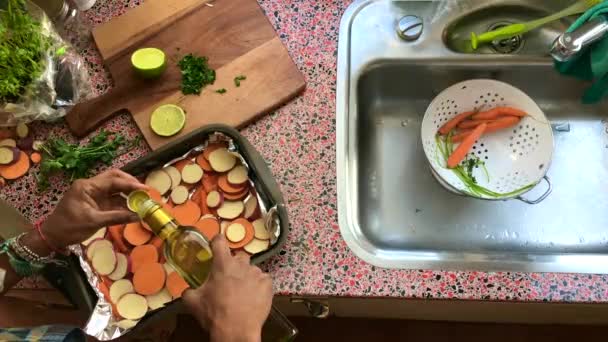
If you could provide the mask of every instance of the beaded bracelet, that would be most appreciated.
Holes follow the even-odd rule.
[[[34,274],[38,273],[44,268],[45,264],[37,264],[31,263],[21,259],[13,253],[9,247],[11,240],[15,240],[15,237],[5,241],[0,246],[0,255],[6,253],[9,258],[9,262],[11,266],[17,274],[23,277],[29,277]]]
[[[9,245],[13,252],[23,260],[28,262],[32,264],[39,264],[43,265],[50,264],[64,265],[67,264],[63,261],[57,260],[53,257],[55,257],[55,252],[51,252],[50,256],[43,257],[37,254],[31,250],[28,246],[24,245],[21,241],[22,237],[26,235],[26,231],[15,238],[10,240]]]

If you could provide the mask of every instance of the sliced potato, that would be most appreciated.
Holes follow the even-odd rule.
[[[25,123],[21,123],[16,126],[16,133],[19,138],[23,138],[27,137],[29,133],[29,129],[27,125]]]
[[[177,205],[182,204],[188,200],[189,193],[188,189],[184,186],[180,185],[172,190],[171,195],[171,199],[173,203]]]
[[[124,294],[135,293],[134,288],[131,281],[127,279],[122,279],[114,282],[110,287],[109,292],[111,301],[116,304]]]
[[[171,185],[171,189],[174,189],[181,184],[181,180],[182,180],[180,171],[176,168],[172,166],[169,166],[162,169],[162,170],[168,174],[171,179],[172,184]]]
[[[166,288],[162,289],[162,290],[155,294],[146,296],[146,298],[148,306],[151,310],[155,310],[161,308],[166,304],[172,301],[172,297],[171,295]]]
[[[249,180],[248,175],[248,171],[246,167],[242,165],[239,165],[230,170],[227,175],[227,181],[231,184],[236,185],[240,185],[245,183]]]
[[[145,184],[155,189],[162,195],[166,193],[171,187],[172,182],[170,176],[165,172],[161,170],[156,170],[149,173],[145,180]]]
[[[107,240],[100,238],[90,242],[87,248],[86,253],[88,260],[92,260],[94,256],[94,255],[99,248],[113,248],[113,246],[111,242]]]
[[[0,149],[0,164],[3,165],[7,165],[12,163],[16,161],[20,156],[20,152],[18,149],[11,147],[5,146],[1,146]],[[14,152],[16,151],[17,153]]]
[[[270,235],[266,227],[263,219],[258,219],[253,222],[252,222],[254,229],[254,237],[257,239],[264,240],[268,240],[270,239]]]
[[[138,320],[143,317],[146,313],[148,309],[147,300],[142,296],[134,293],[130,293],[122,296],[116,305],[118,313],[121,317],[132,320]]]
[[[256,254],[264,251],[268,249],[269,245],[269,240],[260,240],[256,238],[255,238],[250,242],[244,246],[244,249],[247,253],[252,254]]]
[[[217,217],[215,215],[211,214],[206,214],[202,216],[201,217],[199,220],[199,221],[204,219],[209,218],[217,219]]]
[[[91,261],[92,266],[99,275],[108,275],[112,273],[116,268],[117,260],[116,254],[113,247],[101,247],[96,250]]]
[[[243,240],[245,238],[246,234],[246,230],[244,226],[238,223],[234,223],[229,225],[226,229],[225,235],[228,240],[232,242],[239,242]]]
[[[244,209],[244,205],[242,201],[224,201],[221,206],[217,209],[217,213],[219,217],[230,220],[234,219],[240,216]]]
[[[129,263],[128,259],[124,254],[120,253],[116,253],[116,258],[117,258],[115,270],[107,276],[112,280],[115,281],[122,279],[127,275],[129,267]]]
[[[138,322],[139,321],[127,319],[124,319],[120,321],[115,323],[115,325],[123,329],[130,329],[134,327]]]
[[[84,246],[88,246],[92,242],[95,240],[99,239],[103,239],[106,235],[107,229],[104,227],[102,227],[87,239],[81,243]]]
[[[211,166],[215,171],[220,172],[226,172],[232,169],[235,165],[237,161],[237,157],[225,148],[218,148],[209,154],[209,162]]]
[[[0,146],[16,147],[17,145],[17,144],[16,140],[8,138],[9,139],[4,139],[0,141]]]
[[[203,176],[203,172],[202,168],[197,164],[193,163],[185,166],[182,170],[181,175],[183,182],[184,182],[188,184],[193,184],[199,182]]]
[[[217,191],[212,191],[207,194],[206,201],[206,203],[209,208],[216,208],[220,206],[222,202],[222,195]]]
[[[244,218],[248,219],[253,216],[257,208],[258,204],[257,198],[254,193],[250,193],[250,195],[245,201]]]

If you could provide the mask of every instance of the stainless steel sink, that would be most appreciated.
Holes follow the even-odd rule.
[[[493,14],[496,21],[513,20],[513,12],[507,11],[503,19],[496,10],[507,1],[354,1],[344,15],[340,29],[337,89],[337,165],[339,222],[342,236],[354,253],[365,261],[381,267],[496,271],[500,270],[554,272],[608,273],[608,117],[608,104],[583,106],[579,98],[588,84],[556,74],[547,55],[551,42],[568,21],[557,23],[528,41],[522,36],[524,48],[502,54],[486,50],[473,53],[454,48],[447,37],[462,23],[474,27],[480,19],[487,25],[487,17],[477,15],[480,10]],[[548,174],[554,186],[553,193],[539,205],[530,205],[517,201],[483,201],[455,195],[442,188],[431,175],[420,141],[420,125],[427,106],[438,93],[454,83],[475,78],[497,79],[516,86],[531,96],[552,121],[555,135],[555,156]],[[540,1],[509,1],[508,5],[522,10],[521,19],[552,13],[568,5],[571,1]],[[395,32],[396,23],[405,15],[418,15],[424,23],[422,35],[416,41],[403,41]],[[540,187],[532,190],[541,194],[544,189]]]

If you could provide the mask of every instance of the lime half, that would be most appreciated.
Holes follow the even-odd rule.
[[[141,77],[149,79],[159,77],[163,73],[166,68],[166,59],[165,54],[162,50],[155,48],[141,48],[134,52],[131,57],[131,62],[135,70]]]
[[[127,205],[128,209],[132,211],[137,213],[141,204],[145,201],[149,199],[150,199],[150,197],[148,193],[142,190],[135,190],[128,195],[127,200]]]
[[[152,131],[161,136],[171,136],[176,134],[185,126],[185,113],[181,107],[171,104],[165,104],[156,108],[151,115],[150,124]]]

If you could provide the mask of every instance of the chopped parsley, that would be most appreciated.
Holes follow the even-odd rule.
[[[181,87],[183,95],[194,94],[200,94],[201,91],[206,85],[213,84],[216,78],[216,74],[214,70],[209,67],[207,57],[194,56],[193,54],[188,54],[181,59],[178,63],[178,65],[181,71],[182,79]]]
[[[227,92],[228,91],[224,88],[219,89],[215,90],[216,93],[223,94]]]
[[[236,87],[240,87],[241,81],[246,80],[246,76],[242,75],[241,75],[234,77],[234,83]]]

